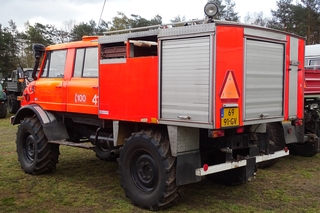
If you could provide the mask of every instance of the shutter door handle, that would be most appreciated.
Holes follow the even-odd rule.
[[[191,116],[187,115],[188,116],[176,116],[180,119],[187,120],[191,120]]]

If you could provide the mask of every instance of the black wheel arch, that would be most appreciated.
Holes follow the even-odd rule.
[[[13,125],[20,124],[20,123],[24,118],[29,117],[36,116],[39,120],[42,126],[43,126],[44,132],[48,140],[59,140],[68,139],[69,135],[66,127],[64,123],[57,120],[56,116],[52,113],[43,109],[42,107],[36,104],[31,104],[23,107],[19,109],[17,113],[11,119],[11,124]],[[59,134],[55,134],[55,132],[59,132]],[[52,129],[56,130],[53,133]]]

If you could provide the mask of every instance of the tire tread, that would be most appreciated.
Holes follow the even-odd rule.
[[[30,118],[26,118],[23,120],[18,128],[16,144],[17,145],[18,159],[20,163],[21,167],[26,173],[31,174],[39,174],[48,173],[54,171],[58,162],[59,152],[59,145],[55,144],[49,144],[47,138],[46,138],[40,122],[35,116]],[[24,162],[28,160],[24,157],[23,148],[23,141],[20,134],[23,134],[22,129],[29,126],[31,131],[30,134],[34,134],[36,151],[37,153],[33,163],[30,164],[30,166],[25,166],[29,163]]]
[[[161,198],[149,205],[145,205],[142,201],[136,198],[131,197],[130,198],[131,194],[126,184],[125,178],[121,175],[123,171],[122,164],[127,162],[122,162],[121,154],[120,153],[119,166],[119,171],[121,178],[121,184],[125,191],[126,196],[136,205],[146,209],[153,210],[158,210],[166,208],[172,205],[180,196],[178,188],[176,184],[176,158],[171,155],[170,146],[169,141],[167,135],[162,132],[158,130],[142,130],[142,131],[132,134],[126,141],[124,145],[122,150],[125,149],[128,144],[135,140],[142,138],[151,142],[156,148],[158,152],[161,157],[162,164],[167,177],[164,190],[161,193]]]

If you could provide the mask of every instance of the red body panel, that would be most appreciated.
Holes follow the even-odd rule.
[[[223,104],[238,104],[239,108],[240,120],[240,126],[244,125],[243,124],[242,112],[243,106],[242,98],[243,84],[243,79],[244,57],[244,33],[243,28],[239,27],[221,26],[217,26],[216,45],[216,72],[215,70],[216,79],[213,85],[215,89],[215,105],[214,110],[215,118],[215,128],[217,129],[221,127],[220,120],[220,110],[223,106]],[[235,80],[238,87],[239,95],[239,99],[220,99],[220,94],[227,71],[233,71]]]
[[[36,96],[35,103],[40,105],[43,109],[47,110],[60,111],[65,111],[66,109],[66,102],[64,101],[63,90],[65,89],[63,83],[63,78],[40,78],[35,82],[34,93],[35,98]]]
[[[68,101],[67,100],[66,111],[68,112],[72,112],[79,113],[79,112],[87,114],[93,114],[97,115],[98,113],[98,79],[96,78],[71,78],[70,81],[66,81],[67,85],[65,93],[65,95]]]
[[[290,65],[290,36],[288,36],[286,37],[287,41],[286,48],[285,65],[285,77],[284,82],[285,80],[284,89],[285,93],[284,94],[284,120],[288,120],[289,116],[289,89],[290,75],[289,71]]]
[[[300,63],[298,67],[298,91],[297,110],[297,114],[298,118],[303,118],[304,116],[304,88],[305,78],[304,65],[305,57],[304,59],[305,53],[305,41],[301,39],[299,40],[298,55],[298,60]]]
[[[305,95],[320,95],[320,69],[316,69],[306,68],[305,71]]]
[[[298,118],[303,118],[304,114],[304,85],[304,77],[305,79],[304,72],[304,50],[305,42],[303,39],[299,39],[298,48],[298,60],[300,63],[298,67],[298,80],[297,85],[298,83],[297,94],[297,110],[296,114]],[[291,37],[287,36],[285,63],[285,77],[284,82],[285,80],[284,87],[285,91],[284,96],[284,120],[288,120],[289,118],[289,93],[295,91],[289,91],[291,81],[290,76],[290,55]]]
[[[127,58],[125,63],[119,64],[100,64],[99,89],[99,117],[105,119],[124,120],[142,122],[156,122],[158,118],[158,57],[140,57],[138,58]]]

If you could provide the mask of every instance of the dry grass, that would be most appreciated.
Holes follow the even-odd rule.
[[[15,150],[15,135],[17,127],[9,125],[9,118],[0,120],[0,202],[0,212],[37,213],[46,212],[86,212],[148,212],[135,206],[126,198],[120,185],[119,178],[117,173],[118,165],[114,162],[105,162],[97,159],[92,151],[67,147],[60,147],[61,156],[55,172],[50,174],[35,176],[25,174],[20,168]],[[256,179],[250,183],[234,187],[229,187],[213,183],[205,179],[201,183],[191,184],[186,187],[185,197],[179,200],[178,204],[164,211],[167,212],[263,212],[289,212],[320,212],[320,165],[320,155],[310,158],[291,156],[282,159],[275,166],[267,170],[259,170]]]

